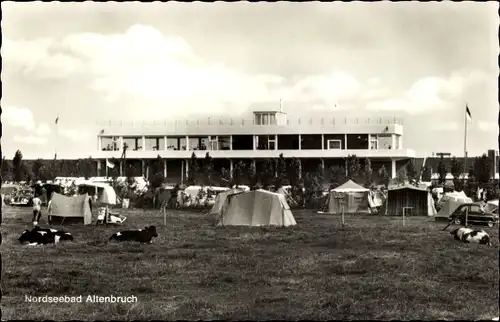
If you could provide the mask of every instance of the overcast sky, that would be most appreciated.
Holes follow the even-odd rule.
[[[473,118],[468,131],[468,155],[477,155],[491,148],[498,149],[498,2],[368,3],[264,3],[118,3],[2,2],[2,95],[3,153],[10,159],[19,148],[26,158],[53,158],[55,135],[54,120],[59,112],[58,157],[90,156],[97,148],[97,119],[132,120],[179,118],[202,113],[238,115],[248,110],[253,103],[278,104],[283,97],[286,112],[292,115],[308,114],[330,116],[343,113],[361,116],[400,116],[404,118],[404,147],[416,150],[419,156],[436,152],[448,152],[463,156],[464,110],[467,101]]]

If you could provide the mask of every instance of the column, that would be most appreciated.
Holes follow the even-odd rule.
[[[167,161],[165,158],[163,161],[164,178],[167,178]]]
[[[189,179],[189,160],[185,160],[186,168],[186,179]]]
[[[96,176],[99,177],[100,175],[101,165],[101,161],[99,160],[98,159],[96,163],[97,165],[97,172]]]
[[[321,137],[321,149],[324,150],[324,134],[322,134]]]
[[[119,143],[120,141],[119,151],[123,151],[123,144],[124,144],[123,140],[123,136],[120,136],[120,138]]]
[[[275,149],[273,150],[278,150],[278,135],[276,135],[274,136],[275,142]]]
[[[368,150],[371,150],[371,134],[368,134]]]
[[[231,134],[230,136],[230,141],[229,139],[230,145],[230,150],[233,150],[233,138]]]
[[[142,151],[146,151],[146,141],[145,136],[142,136]]]
[[[121,159],[119,162],[119,169],[120,177],[123,177],[123,163]]]
[[[302,142],[301,134],[299,134],[298,137],[298,149],[301,150],[301,140]]]
[[[164,151],[167,151],[168,144],[167,143],[167,136],[164,136]]]
[[[391,136],[392,141],[391,145],[391,149],[395,149],[396,147],[396,136],[397,135],[393,134]]]
[[[344,139],[344,147],[343,147],[346,151],[347,149],[347,134],[343,135],[345,136]]]
[[[186,136],[186,151],[189,151],[189,136]]]
[[[257,144],[257,142],[258,136],[254,135],[253,136],[253,150],[256,150]]]
[[[230,169],[229,167],[230,174],[230,178],[233,178],[233,165],[234,167],[233,162],[233,160],[232,159],[228,160],[230,161]]]
[[[325,163],[323,158],[321,158],[320,164],[321,170],[322,168],[323,176],[324,174]]]
[[[392,159],[391,162],[391,178],[395,178],[396,176],[396,160]]]
[[[302,160],[300,159],[298,159],[299,171],[299,178],[302,178]]]
[[[145,163],[144,159],[141,159],[141,174],[144,178],[144,176],[145,172],[144,174]]]
[[[102,151],[102,137],[100,136],[99,135],[97,139],[98,147],[98,151]]]

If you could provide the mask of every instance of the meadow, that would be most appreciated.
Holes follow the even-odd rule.
[[[153,210],[119,210],[128,218],[122,228],[75,224],[56,225],[52,227],[72,232],[75,242],[41,247],[23,247],[16,241],[23,230],[31,227],[31,209],[4,207],[3,212],[2,237],[2,319],[47,320],[205,320],[221,319],[242,320],[359,320],[380,319],[384,320],[489,319],[498,316],[499,288],[499,273],[498,228],[485,228],[493,239],[494,247],[459,243],[446,231],[440,231],[446,225],[428,217],[409,217],[404,228],[400,218],[375,216],[346,216],[346,226],[342,228],[339,216],[319,215],[311,211],[293,211],[298,226],[290,228],[215,227],[214,218],[201,212],[169,211],[165,227],[160,212]],[[25,301],[25,295],[44,296],[84,295],[121,296],[136,295],[138,303],[30,303]],[[159,236],[152,244],[108,243],[109,235],[121,229],[143,228],[148,225],[156,225]],[[41,227],[47,227],[45,214],[41,222]]]

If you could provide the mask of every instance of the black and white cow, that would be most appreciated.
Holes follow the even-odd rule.
[[[57,244],[60,241],[74,241],[73,236],[68,232],[60,230],[45,228],[41,228],[37,226],[30,231],[26,230],[22,233],[19,239],[21,244],[27,244],[31,246],[40,245],[44,245],[53,243]]]
[[[148,226],[143,229],[123,231],[118,232],[113,234],[109,239],[109,241],[134,241],[144,243],[152,243],[152,237],[158,237],[155,226]]]
[[[483,230],[474,230],[469,228],[461,227],[449,233],[453,235],[455,240],[461,241],[465,243],[476,243],[491,246],[491,240],[488,234]]]

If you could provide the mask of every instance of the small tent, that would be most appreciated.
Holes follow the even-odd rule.
[[[342,207],[344,207],[344,213],[371,213],[369,197],[370,190],[358,184],[351,180],[334,189],[330,190],[328,201],[328,213],[337,214],[342,213]]]
[[[260,189],[257,190],[228,195],[222,209],[220,225],[229,226],[292,226],[297,224],[284,196],[279,194]]]
[[[431,193],[426,189],[417,187],[410,185],[405,185],[401,186],[388,188],[387,199],[380,211],[380,214],[387,215],[402,215],[403,211],[403,207],[411,207],[411,209],[406,209],[404,214],[418,215],[435,216],[437,213]]]
[[[51,197],[50,210],[49,216],[60,217],[66,218],[71,217],[83,218],[85,225],[90,225],[92,221],[92,214],[90,209],[89,198],[88,194],[80,195],[72,197],[65,196],[54,192]]]
[[[498,214],[499,201],[498,199],[496,200],[492,200],[488,201],[484,207],[485,211],[490,212],[492,212]]]
[[[446,193],[438,202],[440,209],[435,218],[447,218],[461,205],[465,203],[473,203],[472,199],[466,196],[467,195],[463,192],[456,192]]]
[[[86,193],[90,195],[97,195],[97,202],[104,204],[111,205],[117,205],[117,196],[115,191],[113,187],[108,184],[88,181],[85,181],[78,183],[78,187],[81,192]]]
[[[213,214],[222,214],[228,196],[244,192],[246,190],[239,188],[234,188],[229,190],[221,192],[216,196],[214,204],[211,209],[210,213]]]

